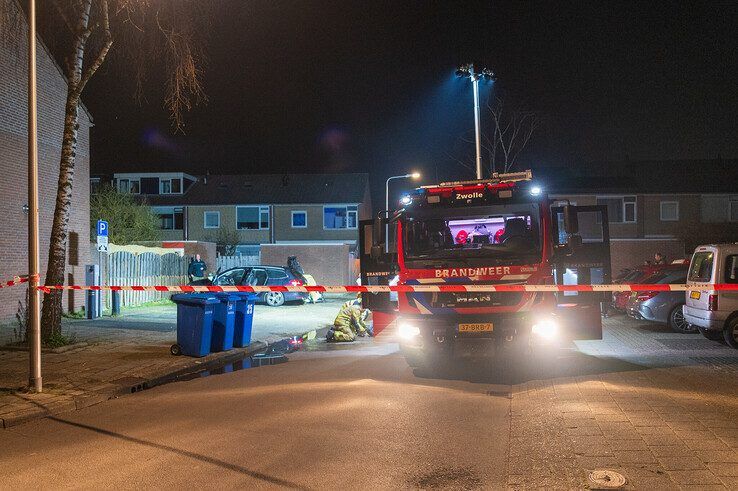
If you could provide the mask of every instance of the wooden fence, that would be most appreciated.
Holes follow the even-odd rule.
[[[174,253],[160,255],[152,252],[133,254],[129,252],[121,251],[107,255],[104,261],[105,267],[102,273],[103,285],[186,285],[188,281],[187,272],[189,264],[189,258],[180,256]],[[166,292],[144,292],[120,291],[121,306],[134,306],[168,297],[172,294]],[[111,296],[107,293],[104,297],[105,309],[111,309]]]

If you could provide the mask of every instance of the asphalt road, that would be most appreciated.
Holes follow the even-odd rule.
[[[140,487],[214,487],[221,488],[282,486],[304,488],[379,488],[453,486],[469,487],[505,485],[510,401],[506,396],[487,395],[491,385],[461,381],[417,378],[406,366],[390,334],[377,340],[292,354],[287,364],[246,370],[167,385],[90,408],[0,432],[0,488],[61,487],[127,488]]]
[[[189,488],[284,487],[332,489],[444,488],[573,489],[587,488],[591,470],[608,469],[626,477],[628,489],[736,489],[738,470],[738,351],[698,336],[672,333],[665,326],[643,323],[620,317],[607,320],[603,341],[587,341],[526,365],[514,356],[498,359],[494,365],[470,365],[441,377],[410,371],[398,351],[392,332],[351,344],[331,345],[318,343],[292,355],[286,364],[244,370],[170,384],[77,411],[0,431],[0,489],[53,488]]]

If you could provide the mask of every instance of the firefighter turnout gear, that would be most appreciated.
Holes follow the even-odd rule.
[[[356,299],[344,303],[335,319],[333,328],[329,330],[326,337],[328,341],[343,342],[350,342],[355,340],[356,336],[365,337],[363,336],[372,335],[370,324],[366,321],[370,310],[361,308],[361,299]]]

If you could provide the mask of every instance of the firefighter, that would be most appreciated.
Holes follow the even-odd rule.
[[[328,331],[326,337],[328,341],[341,342],[349,342],[354,341],[357,335],[361,337],[372,335],[370,326],[366,321],[370,310],[361,308],[361,300],[360,295],[356,299],[345,302],[342,306],[337,316],[334,321],[334,325],[332,329]]]

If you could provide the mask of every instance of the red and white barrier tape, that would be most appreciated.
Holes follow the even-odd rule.
[[[408,285],[386,286],[382,285],[362,286],[206,286],[167,286],[163,285],[153,286],[91,286],[69,285],[47,285],[38,288],[47,293],[53,290],[91,290],[124,291],[149,291],[186,293],[203,292],[249,292],[253,293],[272,292],[289,292],[352,293],[423,292],[611,292],[656,291],[685,291],[693,289],[716,291],[738,291],[738,284],[719,284],[692,286],[685,284],[620,284],[598,285],[525,285],[521,284],[473,285],[463,285],[447,284],[429,285]]]
[[[24,276],[14,276],[12,280],[9,280],[0,284],[0,288],[5,288],[17,285],[28,282],[30,278],[26,275],[22,275]]]

